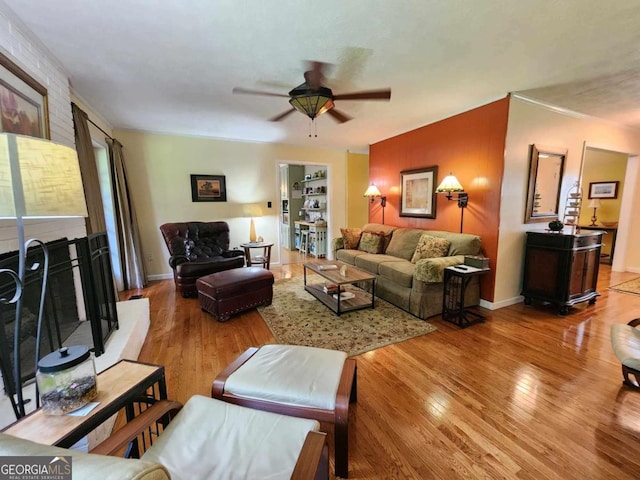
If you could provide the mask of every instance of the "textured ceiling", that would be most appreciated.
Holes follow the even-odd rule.
[[[115,128],[121,128],[262,142],[277,142],[367,152],[367,145],[504,97],[511,91],[565,108],[640,128],[640,7],[638,1],[553,0],[347,0],[214,0],[173,1],[165,0],[2,0],[42,42],[68,71],[74,91]],[[309,120],[297,112],[276,123],[266,120],[290,108],[286,98],[232,95],[233,86],[284,93],[302,82],[307,59],[334,64],[326,79],[335,94],[389,87],[393,90],[391,101],[336,101],[336,107],[354,119],[341,125],[325,114],[316,121],[317,137],[309,137]]]

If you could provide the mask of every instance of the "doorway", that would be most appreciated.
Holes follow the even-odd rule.
[[[328,230],[329,206],[329,169],[326,164],[292,163],[279,163],[278,170],[280,193],[279,212],[278,221],[279,227],[280,263],[284,265],[301,263],[316,258],[326,258],[329,247]]]
[[[625,181],[628,171],[629,162],[638,160],[629,154],[585,145],[581,176],[581,182],[584,199],[580,213],[578,224],[584,229],[590,230],[597,229],[605,232],[601,257],[601,263],[612,265],[612,270],[624,270],[624,245],[626,245],[627,230],[630,220],[630,209],[628,205],[632,191],[625,194]]]

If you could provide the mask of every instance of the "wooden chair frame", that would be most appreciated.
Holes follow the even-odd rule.
[[[141,434],[149,428],[159,424],[166,426],[175,416],[183,406],[178,401],[160,400],[144,411],[93,449],[90,453],[105,455],[116,456]],[[329,476],[328,467],[328,448],[326,442],[326,433],[310,431],[307,435],[291,477],[292,480],[307,480],[313,478],[317,480],[328,480]]]
[[[214,398],[234,404],[271,412],[297,417],[312,419],[322,422],[334,424],[335,475],[344,478],[348,478],[348,434],[349,404],[357,401],[357,365],[355,359],[347,358],[344,365],[337,392],[334,410],[330,410],[308,407],[287,405],[271,401],[241,397],[225,391],[225,385],[228,378],[260,349],[252,346],[225,368],[213,381],[211,395]]]

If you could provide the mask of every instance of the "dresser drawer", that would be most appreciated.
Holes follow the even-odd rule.
[[[590,234],[576,235],[574,239],[574,248],[582,248],[601,244],[602,240],[602,233],[594,233]]]

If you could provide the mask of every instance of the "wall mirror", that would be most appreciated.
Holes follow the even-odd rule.
[[[532,144],[530,148],[529,177],[525,218],[525,223],[548,222],[558,218],[560,193],[567,150],[558,148]]]

